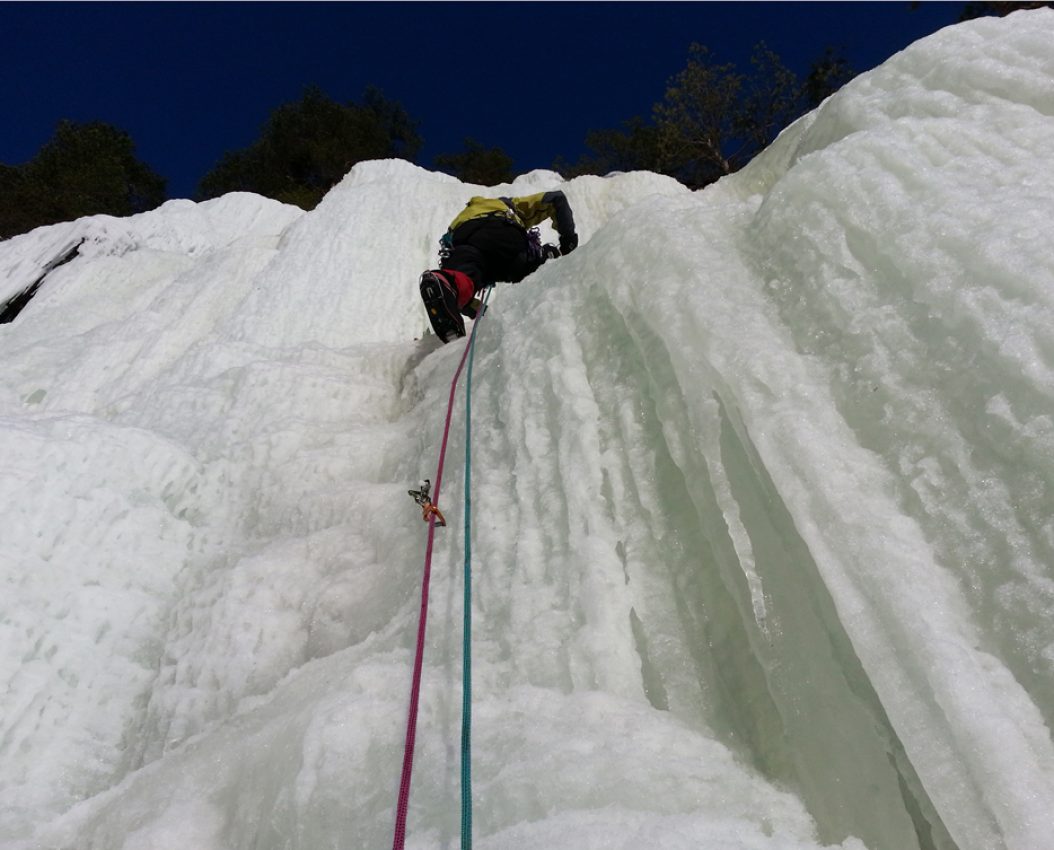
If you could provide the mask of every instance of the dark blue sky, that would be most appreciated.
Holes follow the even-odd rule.
[[[167,179],[170,197],[188,196],[224,151],[250,145],[275,106],[298,99],[306,85],[316,84],[337,101],[359,101],[367,85],[374,84],[416,118],[425,144],[419,162],[429,168],[436,154],[460,150],[465,136],[508,151],[520,171],[549,166],[557,155],[576,160],[588,130],[617,126],[635,114],[647,115],[671,76],[685,65],[691,41],[710,46],[717,60],[737,62],[745,71],[753,44],[763,40],[799,73],[828,46],[841,46],[857,70],[868,70],[919,38],[956,21],[964,4],[891,2],[583,3],[0,3],[0,161],[14,166],[31,158],[62,119],[106,121],[131,133],[139,156]]]

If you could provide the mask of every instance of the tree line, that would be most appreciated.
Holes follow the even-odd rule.
[[[747,69],[721,62],[706,46],[692,44],[686,66],[671,78],[661,99],[654,104],[649,115],[630,117],[620,127],[594,130],[585,137],[586,153],[573,163],[560,157],[551,167],[566,177],[643,169],[668,175],[696,190],[742,168],[794,120],[813,108],[856,74],[841,52],[829,48],[812,62],[804,76],[796,75],[765,43],[757,43]],[[298,101],[281,105],[270,114],[257,140],[245,148],[226,152],[198,184],[196,198],[201,201],[235,191],[249,191],[310,210],[358,161],[399,157],[415,163],[423,144],[418,124],[399,103],[387,99],[377,88],[368,88],[360,102],[337,103],[316,87],[309,87]],[[166,180],[136,156],[134,143],[127,132],[103,122],[76,123],[65,119],[33,158],[19,167],[0,163],[0,240],[42,225],[103,213],[122,217],[151,209],[166,201]],[[436,156],[433,165],[465,182],[489,186],[511,181],[515,177],[513,159],[503,150],[466,137],[461,150]],[[964,6],[963,18],[1007,12],[1048,3],[971,3]]]

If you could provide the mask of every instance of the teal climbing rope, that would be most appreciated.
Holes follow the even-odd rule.
[[[466,384],[466,407],[464,531],[464,602],[461,755],[462,814],[461,835],[461,850],[471,850],[472,844],[471,734],[471,483],[471,398],[473,366],[475,349],[475,333],[471,337]],[[486,309],[492,289],[488,288],[480,310],[481,315]]]
[[[470,850],[472,841],[471,792],[471,535],[470,483],[471,461],[471,376],[474,358],[476,334],[491,294],[490,288],[485,295],[467,345],[451,382],[448,404],[433,493],[429,480],[423,483],[420,491],[408,492],[423,509],[423,519],[429,524],[421,590],[421,600],[402,765],[393,838],[393,850],[404,850],[415,745],[428,609],[428,603],[435,528],[446,523],[437,506],[441,485],[456,388],[467,358],[468,366],[466,402],[467,407],[466,424],[465,541],[465,574],[462,749],[462,849]]]

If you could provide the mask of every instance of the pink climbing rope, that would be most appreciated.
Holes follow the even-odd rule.
[[[429,514],[429,525],[423,575],[420,613],[405,741],[402,771],[396,816],[393,850],[404,850],[406,826],[412,770],[427,617],[429,586],[435,529],[437,521],[436,511]],[[433,496],[433,505],[438,503],[448,439],[457,384],[469,353],[476,330],[480,323],[476,320],[451,384]]]

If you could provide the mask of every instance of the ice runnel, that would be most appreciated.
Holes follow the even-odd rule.
[[[55,269],[73,260],[78,254],[85,238],[81,239],[71,246],[62,250],[52,259],[45,263],[38,277],[21,291],[17,292],[0,305],[0,324],[12,322],[35,295],[47,276]]]
[[[642,688],[650,703],[688,724],[711,730],[719,740],[770,779],[801,793],[826,842],[856,834],[870,846],[949,850],[954,845],[925,793],[857,658],[807,549],[749,440],[715,390],[679,384],[664,341],[637,320],[627,322],[600,288],[581,286],[554,293],[552,313],[542,306],[534,338],[545,350],[587,352],[583,359],[564,360],[564,371],[537,374],[538,386],[521,388],[533,398],[559,398],[579,368],[584,374],[572,383],[590,389],[588,402],[580,396],[571,406],[587,420],[564,416],[561,433],[594,433],[609,497],[588,522],[593,536],[613,538],[621,560],[607,582],[617,585],[621,573],[636,646],[649,646],[647,661],[636,662]],[[733,499],[753,556],[749,570],[766,589],[767,627],[757,623],[751,583],[725,519],[727,500]],[[539,516],[538,524],[548,527],[565,508],[574,520],[574,508],[553,505],[548,519]],[[563,313],[591,318],[570,328],[554,318]],[[731,490],[721,498],[711,475],[716,467]],[[687,399],[701,398],[705,419],[693,419]],[[501,371],[527,372],[505,355]],[[515,411],[531,429],[533,416],[516,406]]]

